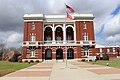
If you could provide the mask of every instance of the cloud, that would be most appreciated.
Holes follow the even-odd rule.
[[[120,2],[120,0],[113,0],[111,1],[107,0],[103,1],[99,0],[66,0],[68,1],[62,0],[34,0],[36,1],[32,0],[31,1],[29,0],[20,0],[22,1],[14,0],[15,1],[9,0],[1,0],[0,3],[0,12],[1,10],[0,17],[1,17],[0,22],[0,30],[3,31],[3,30],[6,31],[12,31],[10,30],[18,31],[16,30],[20,31],[18,32],[23,31],[23,20],[22,18],[25,13],[47,13],[51,14],[58,13],[65,13],[65,7],[64,3],[66,3],[70,4],[74,8],[76,12],[83,13],[93,13],[95,17],[95,33],[98,33],[100,31],[102,22],[104,21],[105,17],[109,15],[116,7]]]
[[[13,32],[15,33],[13,33],[7,38],[7,42],[10,43],[18,43],[22,41],[22,35],[19,33]]]
[[[116,34],[115,36],[108,36],[106,39],[106,41],[111,42],[115,42],[113,43],[118,42],[120,42],[120,34]]]
[[[107,43],[105,44],[110,45],[120,45],[120,34],[117,34],[113,36],[109,36],[105,38],[105,40]]]
[[[22,1],[14,0],[0,0],[0,33],[0,41],[3,41],[8,39],[9,42],[10,40],[10,38],[15,38],[12,36],[16,36],[17,34],[17,33],[21,35],[23,34],[23,20],[22,18],[25,13],[40,13],[53,14],[57,13],[62,14],[60,13],[65,14],[65,7],[64,3],[68,3],[70,5],[75,9],[76,13],[93,13],[95,17],[94,21],[95,23],[95,34],[99,33],[101,30],[101,26],[103,26],[105,24],[104,32],[102,33],[107,34],[104,36],[108,37],[118,34],[120,34],[118,31],[115,30],[119,27],[113,28],[112,28],[108,31],[106,26],[110,25],[107,23],[111,23],[113,18],[115,20],[114,16],[109,15],[116,9],[120,2],[120,0],[103,0],[105,1],[99,0],[20,0]],[[16,42],[14,41],[12,41],[16,43],[18,42],[19,44],[18,38]],[[99,39],[97,36],[97,40]],[[108,20],[111,19],[111,21]],[[99,42],[101,43],[100,40]],[[114,34],[111,34],[112,33]],[[13,35],[14,34],[16,35]]]
[[[120,14],[118,14],[114,16],[112,15],[110,15],[110,16],[106,22],[105,21],[103,33],[105,36],[113,36],[117,34],[120,34]]]
[[[108,44],[111,45],[120,45],[120,12],[119,10],[118,14],[114,15],[109,15],[109,16],[106,20],[105,22],[104,20],[104,28],[102,33],[104,37],[106,44],[110,43]]]
[[[18,47],[22,46],[23,35],[24,34],[13,31],[8,31],[6,32],[0,32],[0,42],[5,44],[5,45],[7,48],[12,47]]]

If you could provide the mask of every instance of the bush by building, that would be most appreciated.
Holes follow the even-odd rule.
[[[39,63],[39,60],[34,61],[37,63]]]
[[[103,54],[103,60],[109,60],[109,58],[108,54],[104,53],[106,54]]]
[[[23,61],[26,62],[28,62],[28,60]]]
[[[80,61],[84,62],[87,60],[83,59]]]

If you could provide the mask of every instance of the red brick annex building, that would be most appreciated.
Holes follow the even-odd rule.
[[[102,57],[102,54],[107,53],[108,53],[110,57],[117,57],[119,54],[119,48],[117,47],[113,47],[95,48],[96,44],[95,45],[94,30],[94,24],[93,20],[94,18],[93,14],[76,14],[78,13],[71,15],[76,19],[74,20],[66,19],[66,15],[54,14],[25,14],[23,18],[24,18],[24,31],[23,50],[23,61],[28,60],[28,61],[33,60],[35,61],[36,60],[42,61],[51,60],[51,61],[56,60],[64,60],[65,58],[74,60],[79,60],[83,58],[89,59],[87,58],[91,56],[91,57],[98,56]]]

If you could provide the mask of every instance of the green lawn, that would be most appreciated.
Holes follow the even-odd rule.
[[[102,65],[106,66],[107,61],[108,62],[110,67],[120,68],[120,59],[112,58],[108,61],[99,60],[95,62],[90,62],[88,63],[95,64]]]
[[[35,64],[36,63],[29,63],[31,64],[27,63],[23,63],[15,62],[14,63],[12,62],[4,61],[0,61],[0,76],[2,76],[11,72],[19,70],[27,67]]]

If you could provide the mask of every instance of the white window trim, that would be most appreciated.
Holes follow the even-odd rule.
[[[67,57],[72,57],[72,51],[69,51],[67,55],[69,56]]]
[[[115,48],[112,48],[114,53],[115,52],[116,52]]]
[[[30,56],[33,57],[35,57],[35,51],[33,50],[30,51]]]
[[[36,41],[36,36],[37,35],[34,34],[30,35],[30,41]]]
[[[88,33],[84,33],[83,37],[83,41],[86,42],[88,41]]]
[[[110,51],[110,49],[107,49],[107,53],[111,52]]]
[[[102,48],[100,48],[100,53],[102,53]]]
[[[35,26],[34,22],[32,22],[31,29],[31,30],[35,30]]]
[[[84,21],[83,25],[83,29],[87,29],[86,22]]]
[[[88,49],[84,49],[84,56],[88,56]]]

